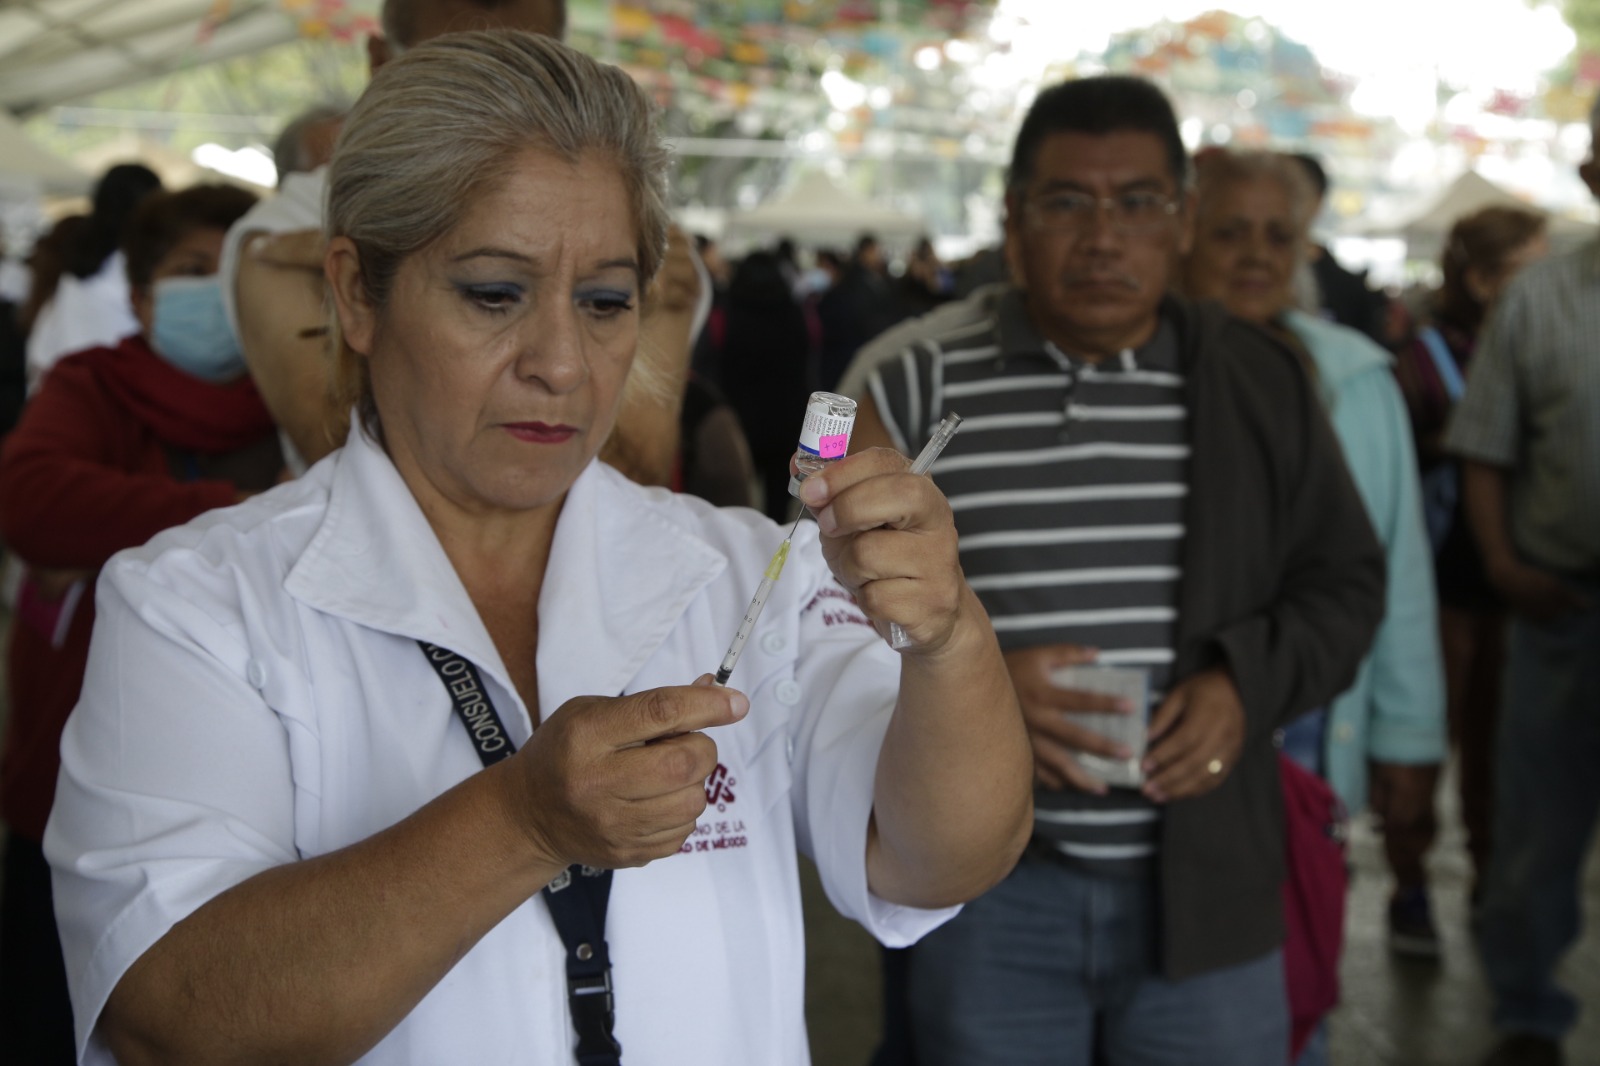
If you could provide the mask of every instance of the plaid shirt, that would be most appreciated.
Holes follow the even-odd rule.
[[[1510,285],[1482,333],[1469,375],[1467,392],[1451,423],[1446,447],[1464,458],[1509,470],[1511,533],[1519,554],[1530,563],[1573,576],[1600,576],[1600,239],[1570,254],[1553,257],[1529,267]]]

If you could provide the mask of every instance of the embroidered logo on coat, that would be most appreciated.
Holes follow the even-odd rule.
[[[680,848],[679,854],[707,852],[745,848],[748,844],[745,825],[739,817],[701,821]],[[719,763],[705,781],[705,792],[708,809],[715,806],[717,812],[724,813],[736,801],[735,787],[739,783],[726,765]]]
[[[719,812],[725,812],[728,804],[734,802],[736,797],[732,787],[737,783],[724,764],[718,763],[706,780],[705,791],[707,804],[715,806]]]
[[[872,623],[859,610],[859,606],[854,596],[840,588],[826,585],[811,599],[802,611],[803,616],[823,605],[822,619],[824,625],[829,627],[846,624],[859,625],[871,627]]]

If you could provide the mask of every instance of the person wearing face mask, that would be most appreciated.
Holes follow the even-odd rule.
[[[1309,315],[1293,306],[1293,273],[1304,257],[1314,192],[1292,159],[1275,153],[1212,151],[1197,160],[1196,240],[1184,260],[1183,285],[1189,297],[1219,301],[1230,313],[1257,324],[1297,349],[1328,413],[1363,504],[1384,551],[1388,577],[1383,621],[1352,685],[1320,709],[1303,716],[1284,729],[1284,752],[1330,783],[1350,812],[1371,805],[1383,819],[1387,855],[1397,882],[1390,910],[1391,941],[1438,946],[1428,909],[1422,857],[1433,835],[1433,791],[1445,752],[1443,671],[1437,631],[1434,590],[1409,421],[1387,354],[1359,331]],[[1326,1062],[1326,1049],[1317,1033],[1300,1063]]]
[[[55,788],[61,731],[81,687],[93,623],[93,575],[114,553],[275,482],[283,465],[272,421],[249,378],[223,313],[215,270],[224,233],[255,201],[253,194],[218,184],[149,196],[132,218],[123,245],[138,331],[111,347],[97,347],[69,356],[53,366],[0,453],[0,537],[29,567],[10,637],[7,685],[11,711],[0,762],[0,813],[8,829],[0,910],[0,1043],[29,1063],[75,1062],[70,1008],[41,843]]]

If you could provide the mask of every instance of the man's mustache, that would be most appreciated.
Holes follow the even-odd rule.
[[[1145,286],[1142,280],[1128,272],[1116,270],[1098,270],[1069,274],[1066,279],[1068,285],[1072,287],[1095,284],[1115,284],[1133,292],[1142,291]]]

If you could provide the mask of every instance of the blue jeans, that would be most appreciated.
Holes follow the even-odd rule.
[[[1281,752],[1308,772],[1323,778],[1325,758],[1328,711],[1325,707],[1310,711],[1295,719],[1283,728]]]
[[[1600,606],[1553,623],[1537,624],[1516,618],[1511,625],[1496,746],[1492,852],[1477,924],[1479,950],[1495,1000],[1494,1023],[1501,1031],[1534,1033],[1558,1040],[1575,1024],[1577,1001],[1554,983],[1554,971],[1580,931],[1579,878],[1600,809]],[[1600,604],[1600,585],[1582,589]]]
[[[1283,1066],[1288,1056],[1288,1015],[1281,950],[1241,965],[1173,982],[1158,973],[1157,892],[1149,879],[1088,876],[1049,859],[1027,855],[1007,879],[916,945],[910,954],[909,1001],[918,1066],[1084,1066],[1101,1061],[1107,1066]]]
[[[1292,1066],[1327,1066],[1331,1062],[1329,1046],[1328,1021],[1324,1018],[1308,1039],[1300,1055]]]

